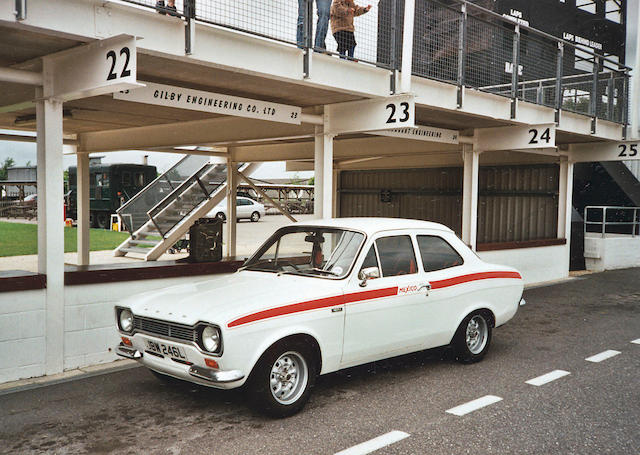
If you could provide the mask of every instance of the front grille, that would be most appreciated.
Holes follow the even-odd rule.
[[[134,330],[179,340],[192,341],[197,341],[197,336],[196,331],[194,328],[169,322],[135,316],[133,318]]]

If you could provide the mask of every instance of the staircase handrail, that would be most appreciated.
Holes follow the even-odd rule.
[[[164,198],[153,207],[146,212],[148,216],[155,224],[154,217],[169,204],[167,201],[171,201],[175,200],[177,194],[181,193],[185,188],[200,179],[200,173],[204,171],[206,168],[211,166],[211,163],[207,162],[200,168],[184,181]],[[164,233],[160,232],[163,236],[164,238]]]

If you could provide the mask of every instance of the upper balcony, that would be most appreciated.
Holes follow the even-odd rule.
[[[408,18],[403,0],[381,0],[371,11],[355,19],[357,45],[353,60],[339,59],[330,29],[326,40],[327,50],[314,48],[313,39],[317,22],[316,3],[306,0],[299,17],[298,0],[259,1],[253,0],[177,0],[176,14],[159,14],[154,0],[26,0],[28,8],[23,18],[10,1],[0,5],[0,28],[5,46],[0,47],[0,66],[39,72],[41,63],[39,57],[97,39],[124,33],[138,36],[138,81],[156,82],[301,106],[306,113],[317,113],[313,107],[410,91],[416,96],[416,119],[419,124],[458,130],[519,124],[557,123],[557,144],[624,139],[628,119],[630,68],[585,47],[559,39],[462,0],[422,0],[407,3]],[[64,128],[69,137],[85,135],[84,146],[87,151],[154,145],[153,141],[139,141],[129,136],[126,141],[99,142],[97,133],[123,128],[213,119],[219,115],[154,106],[153,111],[106,95],[65,103]],[[310,137],[315,130],[313,124],[275,126],[258,120],[238,119],[237,129],[230,127],[201,141],[198,135],[191,143],[225,143],[275,137]],[[0,82],[0,127],[10,129],[35,129],[34,92],[30,86]],[[413,36],[411,45],[405,42],[406,35]],[[250,134],[245,131],[257,128],[261,133]]]

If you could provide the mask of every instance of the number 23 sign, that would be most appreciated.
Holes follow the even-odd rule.
[[[392,97],[334,104],[326,106],[326,113],[328,113],[328,124],[327,133],[334,134],[395,129],[415,126],[415,103],[413,95],[398,95]]]

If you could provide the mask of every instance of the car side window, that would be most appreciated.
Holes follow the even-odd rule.
[[[462,258],[450,244],[440,237],[436,236],[418,235],[417,241],[423,265],[424,271],[428,272],[440,270],[460,265],[464,262]]]
[[[416,260],[413,245],[409,236],[404,235],[402,236],[395,236],[383,237],[376,240],[376,244],[382,268],[382,276],[386,277],[393,276],[417,273]]]

